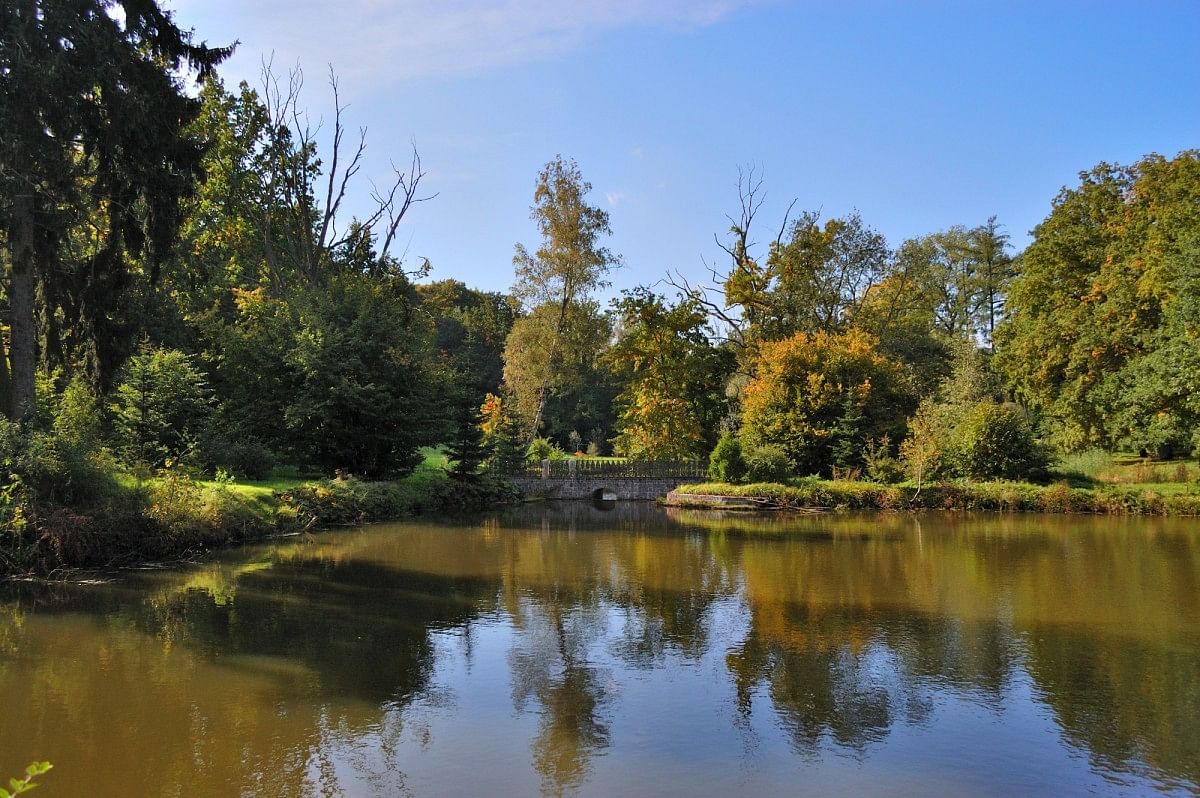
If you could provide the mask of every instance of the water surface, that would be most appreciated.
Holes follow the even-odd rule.
[[[522,509],[458,524],[406,523],[295,538],[231,552],[198,567],[102,574],[102,584],[0,584],[0,772],[16,773],[35,757],[55,763],[40,794],[116,796],[485,795],[1070,795],[1191,794],[1200,790],[1200,522],[1186,520],[926,515],[729,518],[626,504],[607,512],[578,503]]]

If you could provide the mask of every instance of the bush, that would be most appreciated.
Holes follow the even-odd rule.
[[[719,482],[736,483],[743,481],[746,476],[747,466],[743,457],[741,443],[733,434],[727,432],[721,436],[710,455],[708,471],[709,478]]]
[[[518,499],[519,495],[506,480],[492,479],[486,475],[478,481],[468,483],[450,479],[443,471],[426,473],[419,471],[403,480],[394,482],[370,482],[348,477],[301,485],[277,494],[284,511],[303,527],[341,525],[349,525],[402,518],[425,512],[458,512],[476,510]]]
[[[693,500],[697,506],[710,506],[703,499],[691,500],[682,497],[737,496],[766,500],[764,504],[778,508],[872,509],[886,510],[915,509],[1022,512],[1086,513],[1130,515],[1200,516],[1200,495],[1177,494],[1164,496],[1148,491],[1074,489],[1064,482],[1043,486],[1015,482],[949,483],[921,488],[909,486],[883,486],[869,483],[825,481],[812,478],[794,479],[789,484],[767,483],[735,485],[724,483],[682,485],[671,494],[686,503]]]
[[[752,482],[785,482],[792,474],[792,465],[784,449],[778,446],[765,445],[753,448],[746,457],[746,466],[747,478]]]
[[[909,434],[901,447],[906,470],[918,484],[931,478],[963,478],[977,480],[1002,479],[1025,479],[1045,475],[1048,459],[1019,407],[985,399],[967,404],[941,404],[933,400],[925,400],[909,423]]]
[[[861,445],[870,438],[901,434],[907,417],[916,404],[912,380],[902,365],[879,352],[877,338],[855,328],[843,334],[799,333],[785,340],[761,343],[754,369],[756,374],[743,391],[741,437],[748,446],[781,446],[799,473],[828,473],[832,464],[842,468],[858,467]]]
[[[224,486],[202,485],[176,469],[168,469],[159,477],[147,482],[145,516],[155,523],[162,540],[158,545],[164,552],[176,555],[194,549],[244,539],[267,531],[270,522],[247,499],[237,495]]]
[[[548,438],[540,437],[535,437],[528,447],[527,454],[527,460],[536,463],[545,460],[563,460],[567,459],[566,453],[562,450]]]
[[[276,456],[260,439],[253,435],[230,435],[222,431],[211,430],[202,441],[199,448],[198,457],[202,466],[209,470],[223,469],[241,478],[259,481],[267,479],[276,463]]]
[[[904,468],[900,460],[891,454],[890,438],[885,436],[877,440],[868,440],[864,450],[863,458],[867,476],[871,481],[882,484],[892,484],[902,481],[904,477]]]
[[[1003,479],[1011,480],[1025,478],[1035,471],[1046,469],[1047,457],[1035,439],[1022,411],[1014,405],[982,402],[974,406],[958,426],[947,449],[946,464],[954,476],[978,480]]]

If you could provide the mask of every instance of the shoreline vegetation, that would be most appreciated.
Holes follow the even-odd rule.
[[[335,117],[331,136],[313,137],[299,64],[280,75],[264,64],[263,91],[218,76],[232,47],[209,47],[150,1],[122,5],[128,19],[114,26],[107,1],[0,5],[0,43],[24,58],[0,80],[0,107],[13,109],[0,165],[0,573],[173,557],[280,532],[486,507],[514,498],[503,476],[545,460],[610,456],[635,463],[707,462],[714,490],[770,506],[957,509],[1197,515],[1200,408],[1200,149],[1146,155],[1127,165],[1099,163],[1058,192],[1020,250],[996,215],[892,241],[854,210],[836,216],[788,203],[781,219],[766,219],[764,174],[742,168],[702,278],[686,267],[637,285],[613,284],[624,256],[611,248],[612,220],[575,158],[556,154],[533,177],[529,220],[512,249],[513,284],[506,293],[472,287],[399,244],[445,164],[425,168],[415,147],[383,184],[370,180],[330,76]],[[1144,471],[1123,488],[1106,488],[1111,476],[1133,452]]]
[[[484,509],[515,501],[520,495],[505,483],[484,476],[472,481],[455,480],[442,466],[445,457],[433,451],[410,475],[394,480],[369,481],[350,476],[321,479],[282,477],[262,481],[202,480],[181,471],[166,471],[146,480],[124,473],[107,480],[88,502],[70,505],[42,504],[30,507],[24,516],[6,520],[6,538],[0,545],[0,576],[24,574],[47,575],[63,569],[117,567],[149,561],[180,561],[214,550],[290,533],[402,519],[428,514],[450,515]]]
[[[217,549],[244,544],[280,535],[432,515],[451,515],[493,508],[523,500],[521,493],[501,478],[484,475],[473,481],[454,480],[442,453],[428,449],[420,466],[403,479],[372,481],[344,475],[329,479],[282,476],[260,481],[204,480],[169,470],[147,480],[120,474],[91,506],[80,509],[47,506],[23,521],[29,534],[12,536],[0,549],[0,575],[51,574],[62,569],[123,566],[146,561],[183,560]],[[660,501],[667,507],[738,512],[951,511],[1200,517],[1200,490],[1188,483],[1122,484],[1116,481],[1102,482],[1075,475],[1085,486],[1069,484],[1066,479],[1045,485],[1008,481],[888,484],[810,477],[744,484],[715,481],[680,485]]]
[[[1064,481],[1048,485],[1003,481],[928,484],[918,487],[914,485],[889,485],[865,482],[805,478],[780,482],[737,484],[717,482],[682,485],[668,495],[664,501],[667,506],[697,509],[746,510],[892,510],[990,511],[1004,513],[1040,513],[1121,515],[1200,516],[1200,493],[1169,492],[1169,486],[1127,488],[1114,485],[1095,487],[1073,487]]]

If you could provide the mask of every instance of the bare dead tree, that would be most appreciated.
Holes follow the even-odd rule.
[[[272,59],[264,59],[261,72],[262,96],[270,127],[268,146],[268,189],[271,201],[263,203],[260,220],[264,249],[273,280],[277,285],[292,268],[307,282],[317,281],[327,265],[330,254],[338,248],[372,242],[375,248],[374,269],[387,269],[399,226],[413,205],[433,199],[437,194],[421,194],[420,185],[426,175],[415,142],[406,169],[392,164],[393,177],[384,190],[372,183],[370,197],[374,208],[362,218],[343,223],[343,206],[362,167],[368,129],[359,127],[356,141],[348,141],[344,114],[348,106],[342,103],[337,75],[330,65],[328,79],[333,101],[332,136],[323,152],[319,140],[321,124],[313,125],[300,101],[305,77],[299,65],[290,69],[284,81],[275,73]],[[415,273],[423,276],[429,268],[426,259]],[[328,162],[320,188],[322,154]]]
[[[738,210],[736,215],[725,215],[730,224],[726,239],[714,233],[714,242],[728,258],[728,269],[724,273],[706,260],[701,260],[710,277],[708,283],[693,283],[677,270],[668,272],[662,282],[695,301],[707,310],[717,330],[717,339],[740,347],[745,345],[748,327],[761,310],[753,296],[731,297],[726,286],[738,279],[751,282],[762,282],[771,279],[751,252],[758,245],[752,238],[753,225],[765,199],[762,177],[754,165],[739,167],[737,184]],[[786,210],[778,232],[770,244],[771,252],[784,238],[796,200],[792,199]]]

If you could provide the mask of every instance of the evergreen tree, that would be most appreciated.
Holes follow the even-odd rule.
[[[75,344],[98,383],[109,380],[132,344],[131,262],[145,258],[151,283],[157,278],[157,267],[172,245],[181,218],[180,199],[190,193],[199,176],[203,144],[184,132],[199,112],[201,101],[185,92],[181,75],[194,75],[203,81],[231,51],[198,45],[152,0],[16,0],[0,4],[0,175],[0,224],[7,236],[10,260],[7,290],[11,313],[9,416],[22,418],[33,409],[38,342],[36,302],[42,299],[48,354],[59,356],[64,347]]]
[[[490,439],[491,456],[490,454],[489,468],[500,474],[513,474],[523,469],[527,459],[527,448],[520,420],[511,410],[502,408],[499,421]]]
[[[483,442],[483,435],[480,425],[482,416],[474,403],[470,391],[462,391],[456,404],[453,427],[453,436],[447,447],[447,456],[452,465],[450,472],[453,478],[463,481],[475,481],[479,475],[479,467],[487,455]]]
[[[843,407],[842,414],[833,428],[831,437],[833,441],[831,452],[832,466],[841,474],[863,463],[863,451],[865,442],[862,435],[862,429],[864,422],[859,391],[846,391],[843,397]]]

